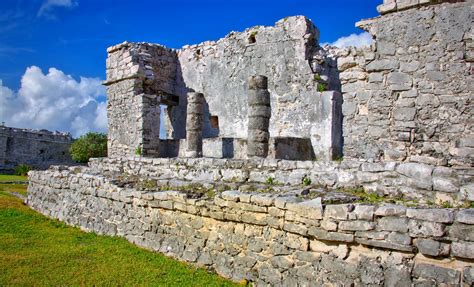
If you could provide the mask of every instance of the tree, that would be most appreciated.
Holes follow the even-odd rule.
[[[107,135],[102,133],[89,132],[73,142],[70,148],[70,153],[73,160],[77,162],[84,163],[88,162],[90,158],[97,157],[105,157],[107,154]]]

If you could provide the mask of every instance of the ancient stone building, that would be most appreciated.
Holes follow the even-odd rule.
[[[69,148],[72,141],[70,134],[46,131],[47,130],[38,130],[20,129],[8,127],[1,125],[0,128],[0,173],[12,172],[17,165],[21,164],[25,164],[38,169],[47,169],[50,165],[65,164],[70,165],[74,163],[71,158],[69,152]]]
[[[356,23],[374,37],[374,44],[363,49],[320,46],[318,29],[307,18],[299,16],[282,19],[272,27],[254,27],[242,32],[233,32],[221,39],[175,50],[149,43],[123,43],[108,49],[107,77],[109,131],[109,157],[91,160],[88,167],[55,167],[43,172],[31,172],[27,204],[46,215],[97,233],[121,236],[138,245],[210,269],[231,280],[248,280],[258,286],[414,286],[472,286],[474,281],[474,203],[473,62],[474,58],[473,19],[474,3],[469,1],[386,0],[378,8],[381,16]],[[160,138],[160,121],[164,121],[166,137]]]
[[[341,119],[341,98],[338,80],[329,81],[321,88],[320,79],[337,73],[335,61],[321,56],[323,52],[318,44],[319,32],[307,18],[299,16],[285,18],[276,23],[276,27],[253,27],[241,33],[234,32],[215,42],[207,42],[174,50],[158,45],[146,43],[124,43],[108,49],[107,74],[109,133],[109,156],[121,156],[134,155],[138,147],[145,156],[170,157],[177,156],[185,145],[186,127],[187,96],[190,91],[204,94],[205,108],[203,132],[203,152],[206,157],[218,157],[244,158],[248,125],[247,79],[252,75],[261,75],[267,77],[271,101],[271,117],[269,130],[271,138],[271,157],[306,160],[336,158],[342,154]],[[160,140],[160,104],[168,107],[163,117],[168,140]],[[321,91],[327,88],[328,92],[318,92],[318,83]]]

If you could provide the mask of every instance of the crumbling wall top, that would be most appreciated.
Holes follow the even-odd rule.
[[[450,3],[457,2],[465,2],[465,0],[384,0],[384,3],[378,6],[377,9],[378,12],[383,15],[384,14],[391,13],[395,12],[429,5],[438,4],[446,2]]]

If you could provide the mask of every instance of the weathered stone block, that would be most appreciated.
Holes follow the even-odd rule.
[[[239,196],[242,194],[238,191],[234,190],[229,190],[221,193],[221,195],[224,200],[238,202],[239,200]]]
[[[367,65],[366,68],[368,72],[373,72],[387,70],[393,70],[398,68],[399,66],[399,62],[395,60],[374,60]]]
[[[355,219],[372,221],[373,219],[375,206],[361,205],[356,205],[354,210],[352,214],[356,215],[355,216]]]
[[[437,191],[440,191],[450,193],[458,192],[459,191],[459,187],[456,179],[452,178],[437,177],[433,177],[433,189]]]
[[[328,219],[321,221],[321,228],[322,228],[328,231],[336,231],[337,229],[338,224],[335,222]]]
[[[285,207],[290,211],[294,212],[298,215],[302,217],[303,217],[316,220],[322,219],[323,209],[322,205],[321,198],[317,198],[315,199],[298,203],[287,203]]]
[[[290,268],[293,266],[294,262],[291,258],[292,257],[282,256],[275,256],[270,259],[270,263],[271,263],[273,267],[285,270]]]
[[[410,108],[405,107],[401,108],[398,108],[394,109],[393,114],[395,120],[402,121],[411,121],[415,119],[416,111],[416,109],[414,108]]]
[[[413,247],[408,245],[403,245],[395,243],[391,243],[387,241],[381,240],[373,240],[362,238],[356,238],[356,242],[360,244],[371,246],[388,249],[403,251],[411,252],[413,251]]]
[[[283,230],[294,233],[304,235],[306,235],[308,231],[308,229],[305,225],[301,224],[292,223],[290,222],[286,222],[285,224],[284,222]]]
[[[406,213],[408,218],[412,218],[420,220],[435,222],[446,223],[452,223],[454,219],[454,213],[452,210],[442,209],[417,209],[409,208]]]
[[[390,231],[403,232],[408,232],[408,220],[407,218],[399,217],[384,217],[377,220],[377,229],[380,230]]]
[[[383,205],[376,209],[375,214],[375,215],[380,216],[404,216],[406,213],[406,207],[399,205]]]
[[[457,285],[460,281],[460,275],[461,275],[459,271],[453,269],[445,268],[434,265],[420,263],[416,264],[413,270],[413,277],[425,279],[434,280],[437,284],[444,283]]]
[[[450,248],[449,244],[442,243],[434,240],[428,239],[416,239],[414,242],[415,245],[422,254],[430,256],[445,256],[449,255],[450,249]]]
[[[474,201],[474,184],[467,184],[469,185],[465,185],[460,188],[460,192],[463,197],[467,200],[470,201]]]
[[[352,205],[346,204],[342,204],[340,205],[330,205],[326,206],[324,213],[324,218],[331,218],[335,219],[344,220],[348,219],[348,217],[350,210],[353,210],[354,206]]]
[[[339,230],[350,231],[364,231],[371,230],[375,228],[375,224],[373,222],[358,220],[354,220],[356,221],[344,221],[340,222],[338,226]]]
[[[466,209],[458,211],[456,214],[455,221],[461,223],[473,225],[474,223],[474,209],[472,208],[468,209]]]
[[[371,239],[382,240],[386,238],[386,236],[391,232],[383,231],[357,231],[356,233],[355,231],[355,236],[358,237],[366,238]]]
[[[345,242],[349,243],[354,241],[354,236],[353,234],[334,232],[328,232],[325,230],[318,228],[314,227],[310,227],[308,230],[308,234],[315,237],[315,238],[320,240],[335,241]]]
[[[474,267],[465,267],[463,270],[463,283],[466,284],[468,285],[466,286],[470,286],[474,285]]]
[[[470,259],[474,259],[474,243],[472,242],[463,241],[459,241],[457,242],[452,242],[451,247],[451,252],[453,256],[458,257]]]
[[[448,234],[450,238],[461,240],[470,241],[474,241],[474,225],[471,225],[459,223],[454,223],[453,225],[449,226],[448,230]]]
[[[408,227],[410,236],[415,237],[442,237],[445,233],[445,225],[438,223],[423,221],[413,220],[409,220]]]
[[[411,243],[411,237],[405,233],[391,232],[392,233],[388,234],[387,238],[386,238],[388,242],[396,244],[405,245],[410,245]]]
[[[432,176],[433,167],[427,165],[415,163],[401,163],[396,169],[397,172],[414,180],[414,184],[418,187],[428,189],[432,188]]]

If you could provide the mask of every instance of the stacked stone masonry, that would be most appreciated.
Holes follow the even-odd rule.
[[[314,25],[305,17],[298,16],[281,19],[274,27],[255,27],[240,33],[233,32],[216,42],[207,42],[174,50],[148,43],[123,43],[108,49],[107,72],[109,133],[109,156],[129,156],[135,154],[136,147],[141,147],[145,155],[151,150],[150,156],[159,154],[160,141],[159,137],[160,117],[147,117],[146,111],[159,109],[160,104],[167,105],[166,111],[162,116],[168,141],[174,141],[186,138],[187,96],[189,92],[203,93],[205,100],[203,138],[247,139],[248,120],[247,80],[250,76],[261,75],[268,77],[268,89],[271,98],[272,116],[269,126],[269,131],[273,138],[283,138],[295,146],[303,139],[311,140],[311,154],[320,159],[330,158],[334,152],[342,152],[341,122],[337,123],[339,132],[328,132],[316,125],[324,123],[333,127],[335,119],[341,118],[331,113],[341,113],[340,101],[332,99],[317,89],[319,80],[327,79],[329,90],[334,91],[338,86],[337,80],[330,82],[327,74],[336,73],[336,61],[323,61],[319,65],[313,58],[321,53],[317,41],[319,33]],[[218,126],[212,126],[211,117],[218,118]],[[162,142],[162,149],[166,150],[166,141]],[[339,103],[338,107],[327,106]]]
[[[333,50],[337,55],[344,102],[342,108],[343,114],[344,156],[349,157],[391,161],[408,161],[443,166],[461,166],[472,167],[474,156],[474,115],[473,100],[474,82],[472,61],[474,60],[473,1],[456,3],[444,3],[407,10],[360,22],[357,24],[375,37],[375,43],[367,49],[353,49]]]
[[[44,130],[34,130],[13,128],[0,125],[0,173],[11,172],[20,164],[26,164],[32,167],[42,169],[46,169],[53,164],[74,164],[69,153],[69,148],[73,140],[70,134],[56,132],[52,132]]]
[[[187,146],[186,157],[198,157],[202,156],[202,134],[203,112],[203,104],[204,98],[201,93],[188,93],[188,106],[186,124],[187,138],[186,142]]]
[[[123,43],[108,49],[107,80],[109,131],[109,158],[91,160],[88,167],[56,167],[44,172],[31,172],[27,203],[35,210],[89,231],[124,237],[136,244],[216,271],[223,276],[237,281],[245,279],[259,286],[474,286],[474,208],[461,208],[474,203],[473,63],[474,57],[473,2],[466,1],[386,0],[378,9],[382,15],[356,24],[374,37],[374,44],[365,48],[338,48],[318,45],[319,31],[307,18],[299,16],[282,19],[273,27],[254,27],[242,32],[233,32],[218,41],[206,42],[176,50],[149,43]],[[250,120],[256,111],[246,81],[255,74],[268,78],[268,85],[258,90],[269,92],[269,124],[257,129]],[[389,199],[406,205],[354,203],[359,197],[340,192],[361,186],[366,194]],[[268,138],[268,155],[264,158],[253,157],[247,151],[257,137],[261,143]],[[213,195],[193,190],[193,186],[225,186],[224,190]],[[203,94],[201,121],[193,106],[195,94]],[[157,189],[148,190],[126,183],[134,177]],[[185,158],[189,147],[198,157],[200,139],[204,158]],[[167,139],[159,139],[161,119],[166,127]],[[201,139],[189,134],[200,129]],[[164,115],[160,111],[160,105],[167,105]],[[450,208],[432,208],[433,203]]]
[[[268,159],[251,159],[247,160],[215,159],[210,158],[194,159],[174,158],[170,159],[132,158],[104,158],[100,159],[92,159],[89,164],[96,174],[125,174],[158,180],[167,181],[177,180],[202,183],[222,182],[227,184],[266,183],[268,178],[272,178],[275,184],[294,186],[300,185],[305,177],[309,178],[313,185],[329,189],[346,188],[362,186],[368,192],[372,192],[393,197],[400,196],[411,200],[415,199],[425,203],[431,201],[439,204],[445,202],[455,203],[470,202],[474,201],[474,189],[472,169],[459,169],[431,166],[426,164],[389,162],[383,163],[376,163],[347,160],[339,162],[292,161]]]
[[[248,79],[248,95],[249,113],[248,111],[249,118],[248,129],[247,154],[250,158],[254,156],[264,158],[268,156],[268,146],[270,134],[268,130],[271,116],[270,95],[268,91],[268,79],[264,76],[255,76]]]
[[[238,281],[245,279],[259,286],[321,286],[327,283],[347,285],[370,286],[473,286],[474,238],[474,209],[418,209],[395,205],[376,206],[356,204],[323,205],[320,198],[304,201],[289,197],[281,197],[259,193],[254,194],[227,191],[212,198],[194,198],[176,191],[145,192],[127,188],[120,188],[102,176],[93,174],[86,168],[57,168],[42,172],[30,172],[30,183],[27,203],[34,209],[53,218],[59,219],[88,231],[123,237],[140,246],[163,253],[172,257],[212,269],[222,276]]]

